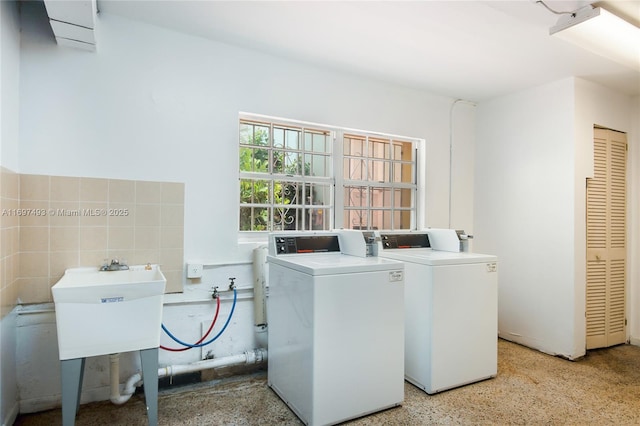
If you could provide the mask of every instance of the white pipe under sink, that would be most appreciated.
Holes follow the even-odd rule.
[[[194,363],[184,365],[171,365],[158,368],[158,378],[171,376],[204,370],[244,364],[249,365],[263,362],[267,360],[267,350],[259,348],[236,355],[199,361]],[[136,373],[129,378],[126,383],[121,395],[119,388],[119,354],[110,354],[111,393],[110,398],[112,403],[119,405],[123,404],[129,400],[134,393],[137,386],[139,386],[143,384],[141,373]]]

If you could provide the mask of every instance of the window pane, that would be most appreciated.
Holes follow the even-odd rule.
[[[409,161],[413,161],[413,145],[411,142],[401,141],[393,141],[393,159],[398,160]]]
[[[413,190],[408,188],[403,189],[394,189],[394,207],[409,208],[414,207],[413,198]]]
[[[368,204],[367,187],[345,187],[344,197],[345,195],[344,203],[345,207],[352,207],[350,206],[359,207],[366,207]]]
[[[305,142],[304,149],[309,152],[324,153],[330,153],[331,151],[330,136],[329,132],[320,131],[306,130],[305,133]]]
[[[393,182],[412,183],[413,181],[413,163],[394,163],[393,168],[394,166]]]
[[[304,174],[307,176],[317,176],[330,177],[330,157],[325,155],[317,155],[305,154],[305,165]]]
[[[298,130],[287,129],[286,131],[285,129],[285,146],[287,149],[291,149],[296,150],[300,149],[299,141],[300,137],[300,131]]]
[[[412,214],[411,210],[396,210],[394,214],[394,229],[411,229],[411,225],[412,221],[411,220]]]
[[[275,181],[274,184],[274,198],[273,202],[277,205],[287,205],[300,204],[302,185],[298,183],[294,182],[282,181]]]
[[[253,171],[254,165],[253,150],[249,148],[242,148],[242,146],[239,150],[239,167],[240,171]]]
[[[343,151],[345,155],[354,156],[366,156],[365,143],[365,139],[360,137],[356,137],[348,135],[344,135],[343,144]]]
[[[389,157],[389,140],[374,139],[370,139],[369,144],[369,158],[388,159]]]
[[[306,184],[305,193],[305,205],[316,205],[331,206],[332,202],[331,189],[331,185],[321,184]]]
[[[284,169],[284,151],[280,151],[274,150],[272,152],[273,157],[272,160],[272,169],[273,173],[283,173]]]
[[[312,151],[313,149],[313,138],[314,134],[312,132],[306,131],[305,131],[304,136],[304,150],[307,151]]]
[[[274,134],[274,147],[279,148],[291,149],[295,150],[299,150],[300,148],[299,140],[301,131],[297,129],[278,127],[274,126],[273,132]]]
[[[269,126],[254,123],[246,122],[240,122],[240,144],[256,145],[260,145],[265,146],[269,145]]]
[[[369,203],[371,207],[382,207],[389,208],[392,206],[391,201],[391,189],[389,188],[371,187],[371,199]]]
[[[271,221],[269,215],[269,208],[265,207],[240,207],[240,231],[264,231],[268,230],[268,225]]]
[[[313,134],[313,145],[312,149],[314,152],[325,153],[331,152],[329,140],[329,136],[326,132],[322,134]]]
[[[345,158],[343,162],[344,166],[344,176],[346,179],[357,180],[366,180],[366,160],[359,158]]]
[[[261,172],[268,173],[269,162],[268,157],[269,154],[267,149],[257,148],[256,149],[252,148],[240,147],[240,171],[257,172]]]
[[[285,152],[284,157],[284,173],[288,174],[297,175],[302,175],[301,171],[300,154],[296,152]]]
[[[394,141],[393,145],[392,146],[393,154],[393,158],[397,160],[402,158],[402,146],[401,144]]]
[[[389,182],[389,177],[390,163],[387,161],[379,161],[369,160],[370,173],[369,180],[377,182]]]
[[[327,208],[309,208],[305,209],[307,213],[305,230],[330,230],[330,216],[329,218],[330,210]]]
[[[270,182],[265,180],[240,179],[240,203],[263,204],[271,204],[270,189]]]
[[[369,229],[368,224],[369,223],[367,210],[356,210],[346,209],[344,212],[344,227],[347,229]],[[374,227],[370,229],[375,229]]]
[[[273,146],[277,148],[283,148],[285,143],[285,136],[284,129],[276,127],[274,127],[273,132]]]
[[[297,152],[282,151],[278,150],[274,150],[273,155],[274,156],[273,163],[273,172],[278,173],[290,175],[301,175],[300,165],[300,154]]]
[[[284,207],[275,207],[274,210],[273,222],[274,224],[274,230],[296,230],[301,229],[302,223],[301,217],[302,219],[301,209],[296,208]]]
[[[371,222],[374,229],[392,229],[391,216],[391,210],[381,210],[371,209]]]

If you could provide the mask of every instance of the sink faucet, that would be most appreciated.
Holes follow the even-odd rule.
[[[104,263],[102,267],[99,269],[102,271],[114,271],[123,270],[127,270],[130,268],[125,263],[121,263],[118,259],[112,259],[110,264]]]

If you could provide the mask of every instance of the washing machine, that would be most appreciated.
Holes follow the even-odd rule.
[[[496,376],[497,372],[497,287],[498,283],[497,256],[457,251],[461,245],[455,230],[434,230],[434,237],[442,247],[449,248],[453,251],[436,250],[430,243],[429,230],[410,232],[379,233],[377,253],[380,257],[402,261],[405,265],[405,379],[429,394],[433,394]]]
[[[367,257],[364,239],[360,231],[276,232],[269,235],[268,263],[269,289],[267,303],[268,327],[268,384],[301,420],[307,425],[325,425],[338,423],[402,404],[404,397],[404,266],[402,262],[376,257]]]

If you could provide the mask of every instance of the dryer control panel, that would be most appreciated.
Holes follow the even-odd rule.
[[[300,236],[276,236],[271,237],[274,238],[275,252],[276,255],[291,254],[316,253],[341,252],[338,235],[322,235]]]

